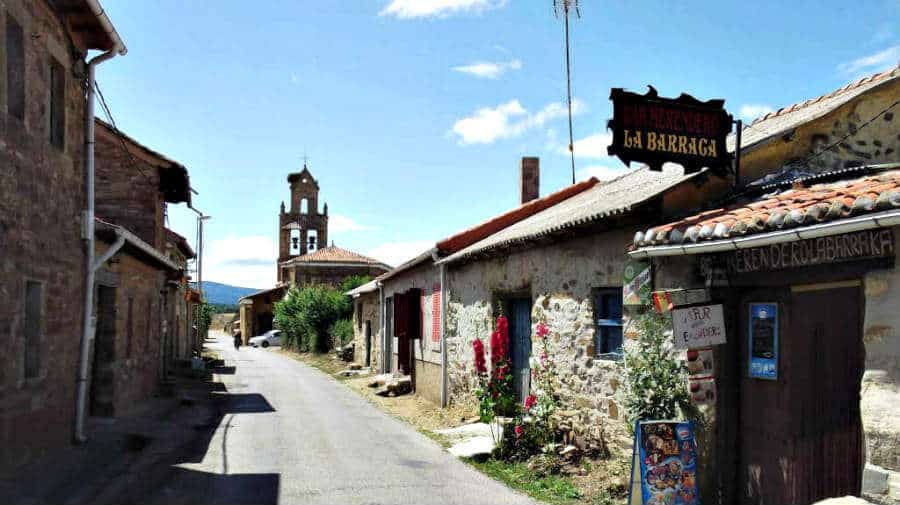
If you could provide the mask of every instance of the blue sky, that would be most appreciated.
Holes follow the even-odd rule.
[[[552,0],[383,0],[257,1],[104,0],[104,5],[130,52],[99,67],[98,80],[120,128],[144,144],[183,163],[190,170],[195,206],[213,217],[206,227],[205,279],[252,287],[274,285],[278,208],[289,196],[286,174],[301,169],[305,153],[331,215],[330,237],[337,245],[396,263],[428,247],[430,243],[518,204],[518,162],[521,156],[540,156],[542,195],[566,186],[572,180],[567,156],[563,24],[553,16]],[[571,23],[577,178],[614,176],[626,169],[620,162],[605,156],[610,87],[642,91],[651,83],[666,97],[688,92],[701,99],[724,98],[729,111],[745,118],[827,92],[855,78],[895,65],[900,59],[900,0],[871,0],[864,2],[758,1],[749,9],[747,2],[665,1],[606,2],[581,0],[582,18]],[[170,206],[170,226],[195,241],[195,216],[182,206]]]

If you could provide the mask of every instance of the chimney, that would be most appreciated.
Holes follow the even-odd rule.
[[[520,181],[521,205],[540,197],[539,189],[539,182],[540,176],[539,161],[539,157],[522,157],[520,167]]]

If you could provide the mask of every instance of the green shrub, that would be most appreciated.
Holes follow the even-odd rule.
[[[276,326],[284,332],[286,345],[300,350],[321,353],[328,352],[331,345],[330,335],[332,327],[336,321],[347,317],[352,311],[352,304],[342,291],[326,285],[310,285],[302,288],[292,287],[281,300],[275,304],[274,317]]]
[[[353,324],[350,319],[339,319],[331,326],[330,333],[336,346],[342,346],[352,341],[354,337]]]
[[[638,337],[634,345],[626,345],[624,350],[625,384],[624,405],[631,425],[638,419],[674,419],[690,405],[686,369],[677,355],[670,337],[671,319],[651,311],[636,317],[633,322],[636,326]]]
[[[360,286],[369,282],[372,280],[371,276],[365,275],[354,275],[344,278],[340,283],[338,288],[341,293],[345,293]]]

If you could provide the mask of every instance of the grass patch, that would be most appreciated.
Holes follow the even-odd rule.
[[[562,476],[552,476],[538,477],[523,463],[508,462],[492,459],[481,462],[466,458],[465,461],[483,473],[506,484],[512,488],[519,490],[536,499],[551,504],[567,504],[577,503],[582,494],[569,478]]]

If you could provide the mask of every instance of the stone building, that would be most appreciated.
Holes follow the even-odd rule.
[[[98,272],[96,279],[96,331],[92,348],[91,371],[89,377],[88,411],[91,416],[110,417],[123,415],[157,392],[168,364],[174,356],[166,352],[166,346],[174,346],[174,339],[167,339],[164,331],[175,309],[174,304],[185,305],[185,299],[172,299],[169,281],[179,282],[183,275],[182,266],[125,228],[98,219],[96,226],[96,258],[109,258]]]
[[[742,181],[754,181],[735,197],[706,209],[703,213],[646,227],[636,234],[632,257],[652,260],[656,289],[706,288],[709,301],[723,306],[727,342],[714,347],[716,402],[708,417],[710,424],[707,459],[709,471],[704,489],[719,489],[718,503],[807,503],[834,496],[858,495],[865,490],[884,503],[900,500],[900,419],[898,385],[900,374],[900,277],[896,265],[900,216],[900,134],[896,105],[900,99],[900,67],[860,80],[824,96],[782,109],[753,122],[751,129],[769,133],[765,138],[749,131]]]
[[[168,312],[172,317],[165,320],[166,328],[163,328],[163,335],[171,335],[165,345],[164,353],[174,360],[191,359],[193,327],[195,323],[196,307],[201,300],[199,293],[190,288],[188,272],[188,261],[194,259],[196,255],[185,237],[165,227],[166,244],[165,249],[166,256],[182,270],[183,274],[180,278],[167,281],[167,289],[172,291],[170,299],[173,306]]]
[[[378,371],[382,371],[377,364],[382,363],[381,328],[382,314],[378,281],[373,280],[348,292],[347,295],[351,297],[353,303],[354,361],[364,367],[370,367]]]
[[[281,299],[288,289],[288,285],[280,285],[274,288],[259,291],[243,297],[239,301],[239,316],[241,336],[244,346],[248,343],[250,338],[260,335],[273,328],[274,314],[274,304]]]
[[[95,118],[95,131],[96,215],[104,221],[124,228],[178,266],[182,274],[172,273],[158,289],[154,307],[160,316],[157,338],[163,343],[152,351],[162,353],[164,368],[155,378],[160,381],[176,359],[189,359],[198,345],[192,327],[193,303],[188,295],[187,259],[194,254],[184,238],[165,227],[167,205],[183,203],[190,207],[192,190],[187,169],[181,164],[146,146],[104,121]],[[156,283],[153,275],[146,278],[147,285]]]
[[[0,469],[26,462],[71,442],[81,333],[85,255],[81,232],[86,198],[84,165],[85,61],[88,50],[112,50],[117,43],[86,2],[74,0],[5,0],[0,6],[0,67],[3,76],[0,83],[0,202],[0,335],[5,343],[0,362]]]
[[[581,446],[603,448],[608,444],[629,444],[624,412],[615,395],[621,382],[620,372],[623,338],[623,315],[622,292],[627,248],[640,225],[661,216],[677,216],[696,208],[702,195],[721,195],[730,188],[727,180],[704,172],[686,175],[679,169],[656,172],[641,167],[609,182],[592,184],[575,194],[437,261],[447,272],[446,369],[450,402],[473,403],[476,381],[472,343],[476,337],[487,343],[501,309],[510,322],[510,351],[516,391],[520,399],[529,393],[531,376],[529,362],[535,325],[542,320],[550,329],[548,355],[557,363],[562,425]]]

